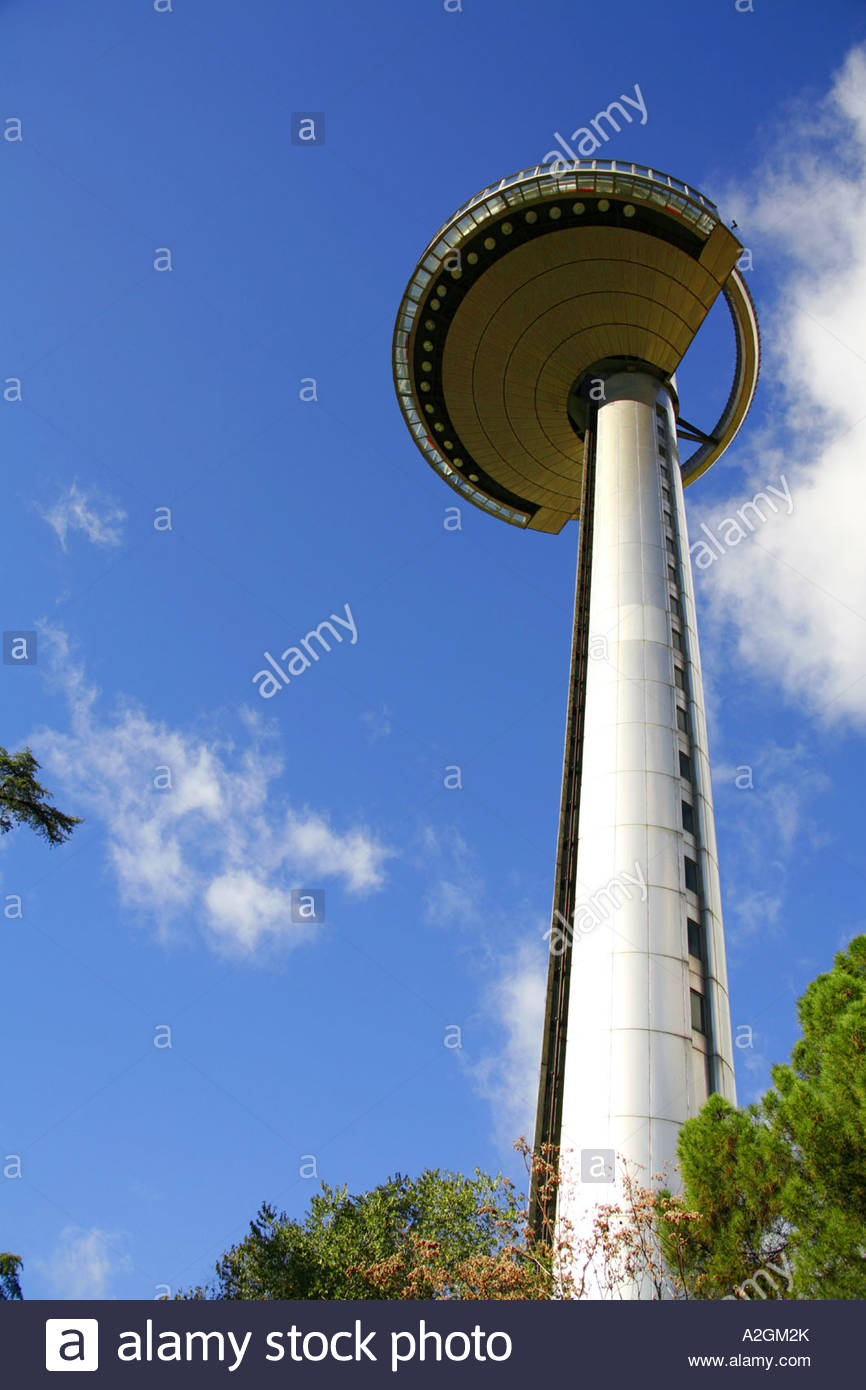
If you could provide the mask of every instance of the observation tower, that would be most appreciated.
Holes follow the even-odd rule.
[[[760,349],[755,310],[736,264],[743,248],[704,195],[658,170],[619,161],[589,160],[522,170],[483,190],[453,214],[424,250],[400,305],[392,347],[395,384],[404,419],[424,458],[458,495],[513,526],[556,534],[570,521],[579,521],[576,594],[535,1147],[563,1155],[558,1213],[579,1227],[598,1202],[616,1201],[625,1169],[643,1183],[675,1161],[678,1132],[714,1091],[735,1102],[733,1057],[706,721],[683,490],[723,454],[747,414],[757,383]],[[720,293],[730,309],[735,343],[732,386],[720,419],[706,434],[681,416],[674,372]],[[556,1202],[535,1185],[532,1216],[539,1232],[552,1230]],[[681,462],[678,440],[688,440],[694,450]]]

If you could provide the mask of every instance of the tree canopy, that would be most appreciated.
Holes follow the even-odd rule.
[[[19,1278],[22,1261],[20,1256],[9,1253],[0,1253],[0,1301],[15,1300],[22,1300],[22,1295]]]
[[[35,778],[40,765],[28,747],[15,754],[10,754],[0,745],[0,833],[7,833],[16,824],[25,824],[54,846],[68,839],[76,825],[81,823],[81,818],[64,814],[51,805],[48,800],[49,794]]]
[[[244,1240],[224,1253],[216,1267],[216,1284],[178,1293],[179,1298],[251,1299],[548,1298],[551,1283],[547,1269],[526,1251],[522,1236],[526,1208],[508,1180],[476,1171],[474,1177],[427,1169],[415,1180],[399,1174],[365,1194],[351,1196],[345,1187],[335,1189],[323,1183],[302,1221],[294,1221],[264,1203]]]
[[[680,1249],[688,1288],[697,1297],[751,1296],[758,1286],[780,1298],[859,1299],[866,1297],[866,936],[859,936],[835,959],[832,971],[817,976],[797,1004],[802,1035],[793,1048],[790,1062],[772,1067],[772,1085],[759,1104],[739,1111],[715,1095],[681,1131],[678,1150],[684,1184],[683,1204],[700,1216],[688,1226]],[[761,1271],[770,1271],[758,1285],[753,1282]]]

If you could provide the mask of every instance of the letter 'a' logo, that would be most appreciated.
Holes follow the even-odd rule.
[[[85,1318],[57,1318],[45,1320],[45,1365],[47,1371],[96,1371],[98,1367],[98,1320]]]

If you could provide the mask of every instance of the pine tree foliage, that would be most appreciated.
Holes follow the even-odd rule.
[[[16,754],[10,754],[0,745],[0,833],[7,833],[16,824],[25,824],[53,845],[63,843],[71,834],[75,826],[81,823],[81,818],[66,815],[50,805],[47,799],[49,794],[35,778],[40,765],[28,747]]]
[[[682,1128],[678,1150],[684,1185],[683,1204],[700,1215],[690,1227],[680,1255],[693,1296],[702,1297],[758,1296],[812,1299],[866,1299],[866,936],[859,936],[835,959],[833,969],[815,978],[797,1004],[802,1033],[788,1063],[772,1067],[772,1086],[759,1104],[739,1111],[713,1096],[698,1116]]]

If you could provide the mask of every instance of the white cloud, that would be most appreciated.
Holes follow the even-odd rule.
[[[754,753],[749,755],[752,761],[735,765],[717,764],[713,771],[714,788],[723,795],[736,795],[745,833],[752,844],[758,829],[762,830],[759,853],[763,859],[767,848],[767,829],[773,830],[779,848],[790,851],[798,837],[804,837],[814,846],[824,843],[820,819],[811,814],[816,799],[831,788],[831,779],[818,764],[814,753],[800,742],[788,748],[772,742],[764,744]]]
[[[127,1272],[132,1266],[130,1256],[117,1249],[118,1243],[126,1238],[122,1233],[103,1231],[95,1227],[86,1230],[70,1224],[61,1231],[57,1246],[47,1260],[34,1260],[36,1267],[50,1280],[54,1290],[53,1297],[67,1299],[102,1299],[106,1297],[110,1281],[115,1274]]]
[[[172,729],[129,702],[121,702],[110,716],[98,712],[98,692],[88,685],[63,632],[44,628],[42,634],[70,708],[69,732],[41,729],[30,740],[38,759],[63,791],[66,804],[104,824],[108,853],[123,902],[155,918],[164,932],[177,920],[197,916],[205,925],[210,943],[218,949],[250,952],[271,939],[294,945],[315,936],[315,929],[291,924],[289,917],[290,889],[331,878],[355,894],[375,889],[383,884],[383,866],[391,851],[361,826],[338,832],[321,812],[292,808],[271,788],[283,768],[260,716],[244,714],[248,745],[240,752],[228,741],[207,740],[188,730]]]
[[[302,818],[288,810],[284,825],[287,855],[303,863],[306,873],[343,876],[350,890],[358,892],[379,886],[382,880],[381,867],[383,849],[362,831],[353,831],[340,836],[335,835],[327,822],[320,815],[307,811]]]
[[[116,547],[122,543],[122,524],[126,518],[126,512],[114,502],[98,496],[92,488],[89,493],[80,488],[76,480],[69,487],[51,507],[40,511],[41,516],[55,532],[63,549],[67,549],[67,537],[70,532],[81,531],[95,546]]]
[[[482,904],[484,893],[483,878],[474,866],[474,858],[461,834],[453,829],[438,833],[428,826],[422,834],[422,850],[424,866],[435,875],[435,880],[425,896],[424,905],[425,919],[433,925],[466,928],[475,927],[483,921]]]
[[[499,966],[484,988],[480,1009],[481,1017],[491,1023],[502,1044],[474,1063],[467,1058],[466,1065],[479,1092],[492,1104],[497,1141],[508,1146],[521,1135],[533,1142],[544,1014],[548,953],[541,928],[532,942],[522,941],[500,960]]]
[[[785,137],[775,142],[764,169],[750,177],[749,192],[728,195],[742,235],[749,244],[757,267],[781,269],[779,292],[761,315],[765,355],[760,392],[770,408],[770,423],[757,435],[748,422],[736,451],[748,474],[742,492],[710,510],[690,507],[692,537],[698,536],[696,523],[729,514],[761,487],[785,474],[793,497],[793,515],[784,509],[712,565],[699,580],[712,623],[732,634],[741,660],[781,685],[786,694],[823,721],[866,721],[866,574],[861,533],[866,490],[863,456],[866,439],[866,355],[862,346],[866,312],[866,49],[858,46],[849,55],[823,103],[791,120]]]
[[[235,870],[213,878],[205,890],[204,897],[212,929],[220,935],[234,940],[246,948],[254,949],[262,933],[278,931],[289,919],[291,901],[289,892],[265,884],[248,870]]]
[[[826,832],[815,809],[819,797],[831,788],[831,780],[818,764],[815,755],[800,743],[788,748],[770,742],[736,765],[716,764],[712,775],[716,807],[724,811],[734,853],[723,858],[722,879],[725,892],[727,937],[734,946],[758,933],[774,936],[783,935],[783,908],[791,865],[802,862],[805,854],[826,844]]]
[[[508,1149],[520,1135],[533,1140],[547,974],[549,921],[536,919],[536,911],[523,902],[504,913],[498,896],[491,901],[473,851],[454,827],[439,831],[426,825],[415,847],[416,866],[431,875],[432,884],[424,900],[425,919],[432,925],[459,929],[459,949],[472,976],[479,982],[478,1002],[473,1021],[483,1029],[486,1040],[480,1054],[474,1054],[467,1037],[457,1057],[475,1089],[490,1104],[495,1142]]]

